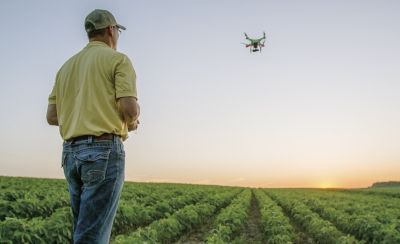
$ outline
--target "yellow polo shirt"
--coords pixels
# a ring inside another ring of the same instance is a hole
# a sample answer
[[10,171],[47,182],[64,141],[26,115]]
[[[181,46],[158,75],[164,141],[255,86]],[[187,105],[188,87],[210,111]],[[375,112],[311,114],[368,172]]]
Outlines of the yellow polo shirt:
[[55,83],[52,91],[48,99],[49,104],[56,104],[60,134],[64,140],[83,135],[91,135],[98,136],[104,133],[113,133],[121,136],[124,141],[128,136],[128,129],[126,124],[122,122],[117,107],[117,99],[121,97],[133,97],[137,98],[136,81],[136,75],[131,62],[127,56],[114,50],[104,43],[96,41],[92,41],[82,50],[67,61],[57,73]]

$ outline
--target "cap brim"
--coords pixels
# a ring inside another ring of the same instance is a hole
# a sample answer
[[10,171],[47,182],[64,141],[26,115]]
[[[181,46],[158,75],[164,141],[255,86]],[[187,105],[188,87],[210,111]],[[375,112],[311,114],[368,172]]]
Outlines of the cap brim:
[[116,25],[119,29],[126,30],[126,27],[123,26],[119,24]]

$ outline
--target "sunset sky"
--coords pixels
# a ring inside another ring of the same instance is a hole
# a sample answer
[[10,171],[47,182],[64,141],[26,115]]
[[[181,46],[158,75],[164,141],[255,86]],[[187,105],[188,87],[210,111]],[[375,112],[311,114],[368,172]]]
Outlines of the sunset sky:
[[[97,8],[111,10],[119,23],[128,28],[120,36],[118,50],[130,56],[137,74],[137,88],[141,107],[140,126],[125,143],[126,157],[126,180],[145,182],[171,182],[271,187],[366,187],[377,181],[400,180],[400,1],[342,0],[333,1],[321,0],[241,1],[237,0],[107,1],[82,0],[64,1],[39,0],[35,1],[8,0],[0,2],[3,30],[0,48],[0,105],[2,136],[0,144],[0,175],[64,178],[60,164],[62,140],[56,127],[48,126],[46,120],[47,99],[53,85],[56,72],[65,61],[84,47],[88,41],[83,26],[84,19],[88,13]],[[250,37],[260,38],[264,30],[267,36],[266,46],[261,53],[251,53],[243,45],[245,31]]]

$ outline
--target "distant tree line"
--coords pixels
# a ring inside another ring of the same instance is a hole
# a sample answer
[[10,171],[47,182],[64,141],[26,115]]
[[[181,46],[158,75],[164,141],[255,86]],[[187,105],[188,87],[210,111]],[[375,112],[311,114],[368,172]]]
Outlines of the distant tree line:
[[386,182],[377,182],[373,183],[371,187],[400,187],[400,181],[390,181]]

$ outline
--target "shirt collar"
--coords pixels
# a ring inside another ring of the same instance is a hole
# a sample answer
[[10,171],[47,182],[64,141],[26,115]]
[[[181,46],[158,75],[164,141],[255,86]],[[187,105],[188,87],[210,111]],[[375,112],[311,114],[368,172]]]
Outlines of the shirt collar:
[[87,45],[86,47],[99,46],[109,47],[110,48],[106,43],[99,41],[90,41]]

